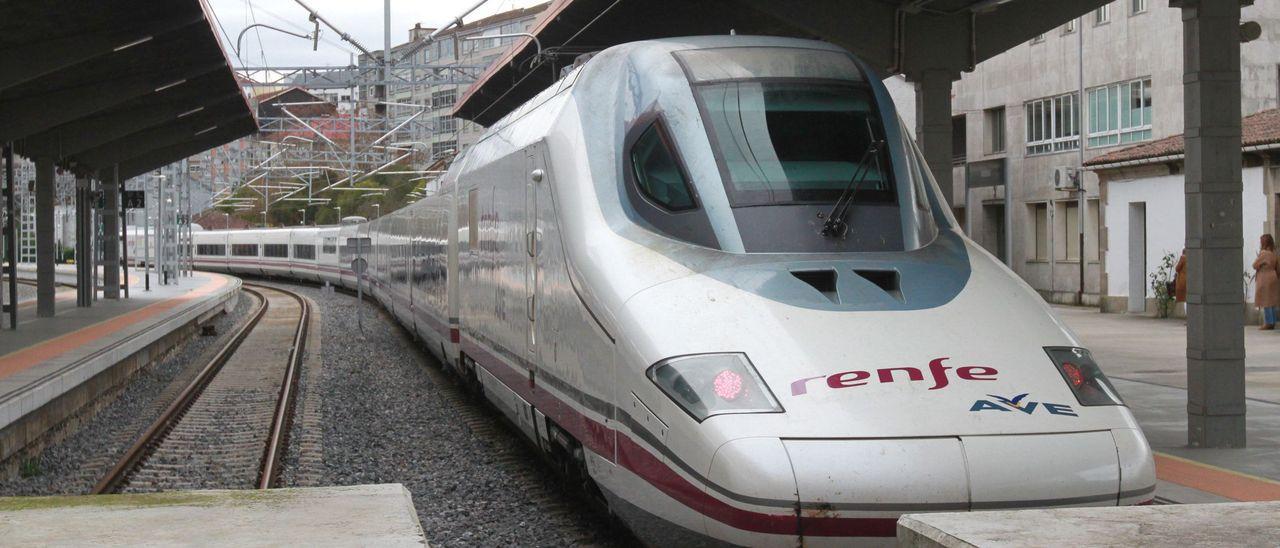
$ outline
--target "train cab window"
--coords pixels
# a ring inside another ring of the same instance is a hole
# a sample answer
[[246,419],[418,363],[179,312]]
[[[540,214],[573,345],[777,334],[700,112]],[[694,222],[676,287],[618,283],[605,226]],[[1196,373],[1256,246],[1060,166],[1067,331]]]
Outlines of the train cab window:
[[727,177],[726,185],[731,203],[735,206],[834,202],[863,168],[856,198],[858,202],[893,202],[895,198],[893,180],[887,172],[888,162],[883,158],[864,164],[860,161],[872,143],[883,139],[883,129],[878,119],[868,90],[837,84],[746,81],[699,86],[698,93],[704,104]]
[[665,236],[697,245],[718,249],[719,243],[705,211],[700,205],[697,194],[682,164],[678,145],[667,130],[665,122],[660,113],[652,113],[639,118],[628,131],[624,149],[631,165],[625,172],[624,192],[632,208],[630,212],[641,225]]
[[198,244],[196,247],[196,254],[199,256],[225,256],[225,245],[221,244]]
[[296,259],[309,260],[315,260],[315,245],[309,244],[294,244],[294,256]]
[[263,257],[282,258],[288,258],[289,254],[289,248],[288,244],[264,244],[263,249]]
[[258,256],[258,244],[232,244],[232,255],[239,257],[254,257]]
[[337,252],[336,238],[324,238],[321,251],[323,254],[330,255],[336,254]]
[[[896,122],[891,107],[883,103],[861,68],[849,54],[833,50],[781,47],[741,47],[680,51],[675,54],[689,79],[721,177],[722,189],[730,204],[734,221],[745,252],[887,252],[913,250],[933,240],[932,217],[920,214],[916,205],[923,197],[912,173],[894,173],[906,165],[901,158],[910,154],[887,128]],[[698,192],[709,194],[722,190],[699,186]],[[834,214],[838,219],[814,222]]]
[[658,122],[653,122],[639,137],[631,150],[631,157],[636,184],[641,193],[656,204],[670,211],[685,211],[697,207],[686,179],[675,159],[667,138]]

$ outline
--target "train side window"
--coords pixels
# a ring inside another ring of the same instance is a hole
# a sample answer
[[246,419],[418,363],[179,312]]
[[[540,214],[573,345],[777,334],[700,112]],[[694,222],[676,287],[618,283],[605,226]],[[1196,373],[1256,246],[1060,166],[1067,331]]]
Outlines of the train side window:
[[659,123],[655,121],[638,137],[631,150],[631,158],[636,184],[642,194],[657,205],[669,211],[685,211],[697,208],[693,194],[685,177],[676,160],[668,139]]
[[294,244],[294,257],[298,259],[309,260],[315,260],[315,246],[310,244]]

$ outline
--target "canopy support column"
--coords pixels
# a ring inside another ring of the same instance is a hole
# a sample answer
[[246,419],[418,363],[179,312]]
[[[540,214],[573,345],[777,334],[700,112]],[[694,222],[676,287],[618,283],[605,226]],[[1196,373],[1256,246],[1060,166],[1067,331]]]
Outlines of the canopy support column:
[[925,69],[909,77],[915,82],[916,90],[917,127],[916,136],[920,143],[927,163],[948,205],[953,205],[955,200],[952,171],[952,141],[951,102],[953,71],[945,69]]
[[55,167],[53,161],[47,158],[36,159],[36,219],[37,317],[53,317],[55,313],[55,278],[54,265],[55,261],[54,220]]
[[1243,329],[1243,298],[1239,269],[1243,265],[1240,36],[1241,4],[1236,0],[1171,0],[1170,6],[1182,8],[1184,40],[1186,246],[1188,261],[1187,333],[1188,443],[1197,447],[1245,447],[1245,349]]

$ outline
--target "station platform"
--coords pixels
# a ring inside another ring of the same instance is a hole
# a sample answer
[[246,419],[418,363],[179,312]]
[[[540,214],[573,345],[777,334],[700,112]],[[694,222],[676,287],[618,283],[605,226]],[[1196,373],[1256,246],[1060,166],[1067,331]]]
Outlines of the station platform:
[[1103,314],[1092,308],[1055,307],[1055,311],[1090,349],[1136,417],[1156,454],[1157,480],[1156,502],[1189,504],[1242,501],[1280,501],[1280,331],[1259,331],[1256,326],[1246,326],[1246,411],[1247,447],[1236,449],[1193,448],[1188,446],[1186,406],[1186,322],[1181,319],[1157,319],[1139,315]]
[[[34,306],[19,306],[18,330],[0,329],[0,463],[37,441],[45,432],[85,406],[194,332],[197,325],[219,313],[233,308],[239,295],[240,279],[220,274],[197,272],[173,285],[163,286],[152,283],[151,291],[144,291],[141,275],[130,273],[130,299],[110,300],[99,299],[91,308],[76,308],[73,287],[65,301],[59,301],[53,318],[37,318]],[[26,274],[20,269],[19,279]],[[74,278],[74,266],[69,274]]]
[[972,513],[905,514],[897,523],[898,546],[959,548],[963,547],[1084,546],[1151,547],[1180,546],[1274,546],[1280,537],[1280,502],[1262,503],[1209,504],[1110,508],[1080,508],[982,512],[980,520]]
[[259,490],[180,491],[146,494],[0,498],[0,538],[8,545],[31,546],[427,546],[409,491],[399,484]]

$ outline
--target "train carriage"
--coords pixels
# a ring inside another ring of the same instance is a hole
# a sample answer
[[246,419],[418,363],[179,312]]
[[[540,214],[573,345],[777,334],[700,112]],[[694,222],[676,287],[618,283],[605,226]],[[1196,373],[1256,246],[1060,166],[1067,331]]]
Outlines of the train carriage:
[[[1130,412],[1086,349],[1027,284],[962,234],[874,71],[831,44],[784,38],[722,36],[639,41],[602,51],[490,128],[442,177],[438,193],[381,218],[312,231],[343,285],[355,288],[350,237],[372,240],[365,286],[439,358],[479,390],[550,457],[572,471],[644,540],[652,544],[819,545],[893,536],[896,517],[906,512],[1147,503],[1156,481],[1150,448]],[[237,231],[230,246],[274,243],[279,231]],[[270,257],[259,257],[259,272],[273,272]]]
[[319,229],[314,227],[299,227],[289,229],[289,277],[312,282],[319,281],[317,256],[318,251],[317,236]]

